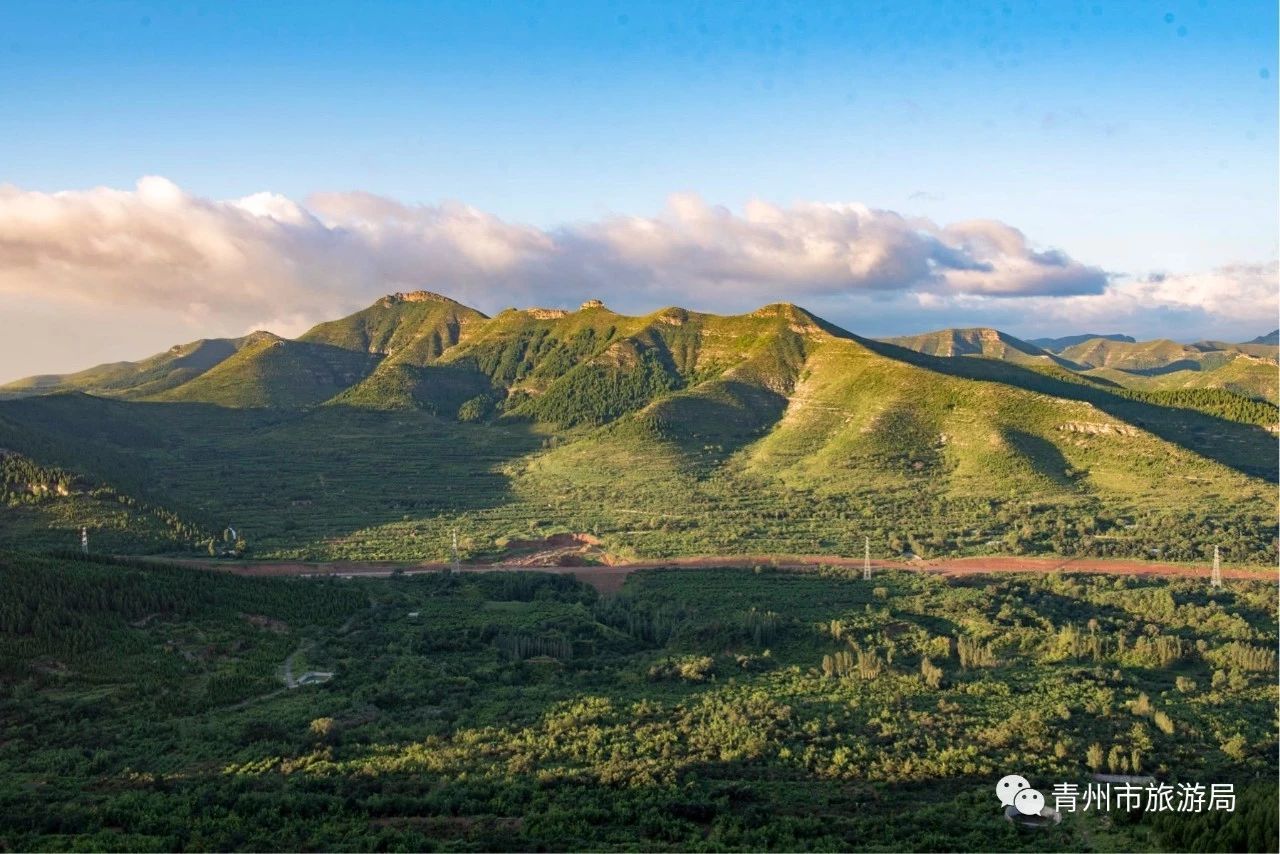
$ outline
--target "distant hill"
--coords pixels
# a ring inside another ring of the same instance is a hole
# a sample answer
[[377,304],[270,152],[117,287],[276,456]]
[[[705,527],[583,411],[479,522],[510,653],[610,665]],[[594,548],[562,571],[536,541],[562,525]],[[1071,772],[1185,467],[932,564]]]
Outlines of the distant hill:
[[1259,345],[1280,345],[1280,328],[1267,334],[1259,336],[1245,343]]
[[951,328],[923,334],[883,339],[887,342],[929,355],[949,357],[960,356],[973,356],[1001,360],[1022,365],[1058,365],[1070,367],[1075,366],[1043,348],[992,328]]
[[142,397],[163,392],[194,379],[244,348],[266,337],[275,338],[270,333],[256,332],[246,336],[234,339],[203,339],[186,344],[177,345],[164,352],[138,362],[119,362],[100,365],[73,374],[32,376],[0,387],[0,394],[36,394],[80,391],[105,396]]
[[1088,333],[1056,338],[1042,338],[1030,339],[1030,343],[1049,351],[1057,353],[1069,347],[1094,339],[1100,339],[1123,342],[1133,343],[1137,340],[1127,335],[1119,334],[1103,334]]
[[1157,370],[1163,372],[1204,364],[1215,367],[1241,354],[1262,358],[1275,358],[1279,349],[1275,346],[1255,343],[1238,344],[1216,341],[1201,341],[1190,344],[1183,344],[1167,339],[1138,342],[1124,342],[1100,338],[1094,338],[1066,348],[1061,352],[1062,356],[1089,368],[1108,367],[1124,370],[1140,371]]
[[1239,344],[1211,341],[1182,344],[1171,340],[1137,341],[1122,335],[1038,339],[1059,345],[1074,341],[1054,352],[991,328],[948,329],[926,334],[887,339],[887,342],[926,354],[951,358],[966,357],[1000,361],[1040,370],[1065,371],[1087,382],[1139,391],[1156,392],[1202,389],[1223,391],[1274,403],[1280,393],[1280,371],[1277,346],[1257,343]]
[[1184,345],[1173,341],[1121,342],[1093,339],[1064,349],[1060,355],[1079,364],[1091,375],[1137,389],[1176,389],[1215,388],[1273,402],[1277,400],[1280,369],[1276,346],[1260,344],[1235,344],[1207,341]]
[[302,340],[294,341],[264,334],[190,381],[146,398],[150,400],[200,402],[232,407],[297,407],[321,403],[369,375],[377,364],[377,355]]

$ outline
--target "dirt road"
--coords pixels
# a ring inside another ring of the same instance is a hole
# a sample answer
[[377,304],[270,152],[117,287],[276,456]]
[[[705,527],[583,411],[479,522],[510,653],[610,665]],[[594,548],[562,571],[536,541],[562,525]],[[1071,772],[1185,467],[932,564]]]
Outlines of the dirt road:
[[[956,576],[997,573],[1050,572],[1171,577],[1209,579],[1209,566],[1091,558],[1043,558],[995,556],[903,561],[872,560],[873,569],[896,569]],[[812,568],[821,565],[862,568],[863,559],[823,555],[687,556],[683,557],[592,566],[515,566],[498,564],[462,565],[462,572],[536,571],[571,575],[607,594],[620,590],[628,574],[637,570],[671,568],[748,568],[766,566],[790,569]],[[395,573],[416,574],[448,570],[447,563],[421,562],[367,562],[339,561],[325,562],[269,561],[246,563],[181,558],[173,562],[250,576],[354,576],[387,577]],[[1222,568],[1223,579],[1280,580],[1275,570]]]

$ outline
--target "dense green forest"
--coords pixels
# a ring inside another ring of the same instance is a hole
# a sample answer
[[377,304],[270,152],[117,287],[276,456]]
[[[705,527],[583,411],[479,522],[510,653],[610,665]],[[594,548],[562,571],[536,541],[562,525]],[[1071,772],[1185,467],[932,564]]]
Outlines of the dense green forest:
[[[840,571],[665,570],[633,574],[619,593],[605,597],[567,577],[531,573],[439,574],[381,579],[250,579],[154,563],[0,554],[0,849],[750,850],[1276,850],[1276,604],[1274,583],[1233,581],[1216,591],[1200,582],[1078,575],[941,577],[880,571],[868,582]],[[1004,821],[992,786],[1004,773],[1021,773],[1038,785],[1086,781],[1093,771],[1148,774],[1166,782],[1231,782],[1240,796],[1233,814],[1068,813],[1056,829],[1019,829]],[[310,670],[334,677],[289,689],[283,681]]]

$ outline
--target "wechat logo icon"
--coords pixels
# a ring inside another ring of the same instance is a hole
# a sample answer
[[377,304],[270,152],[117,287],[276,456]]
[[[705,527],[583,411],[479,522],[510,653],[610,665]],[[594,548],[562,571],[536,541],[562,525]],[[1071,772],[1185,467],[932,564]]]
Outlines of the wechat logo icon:
[[1008,775],[1000,779],[996,786],[996,792],[1002,806],[1015,808],[1017,812],[1025,816],[1039,816],[1045,805],[1045,799],[1042,793],[1032,788],[1026,778],[1019,775]]

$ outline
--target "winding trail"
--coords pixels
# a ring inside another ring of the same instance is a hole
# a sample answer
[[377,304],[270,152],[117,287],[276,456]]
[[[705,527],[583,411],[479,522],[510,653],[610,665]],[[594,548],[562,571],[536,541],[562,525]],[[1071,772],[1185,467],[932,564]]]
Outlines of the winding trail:
[[314,641],[303,641],[295,651],[286,657],[283,663],[281,677],[288,689],[292,689],[297,688],[299,684],[293,675],[293,665],[296,658],[308,651],[314,646]]
[[[892,569],[937,574],[950,577],[1004,573],[1062,573],[1149,576],[1209,580],[1210,568],[1206,565],[1176,564],[1117,559],[992,556],[903,561],[871,560],[873,569]],[[786,569],[814,568],[822,565],[861,569],[863,558],[825,555],[734,555],[683,557],[582,566],[513,566],[509,564],[463,564],[461,572],[535,571],[571,575],[607,594],[620,590],[627,575],[638,570],[665,569],[749,568],[764,566]],[[408,575],[448,571],[448,563],[428,562],[329,561],[325,562],[283,561],[234,562],[199,559],[167,559],[171,562],[254,577],[290,576],[299,577],[352,576],[387,577],[397,573]],[[1222,568],[1223,579],[1279,581],[1280,575],[1275,568]]]

